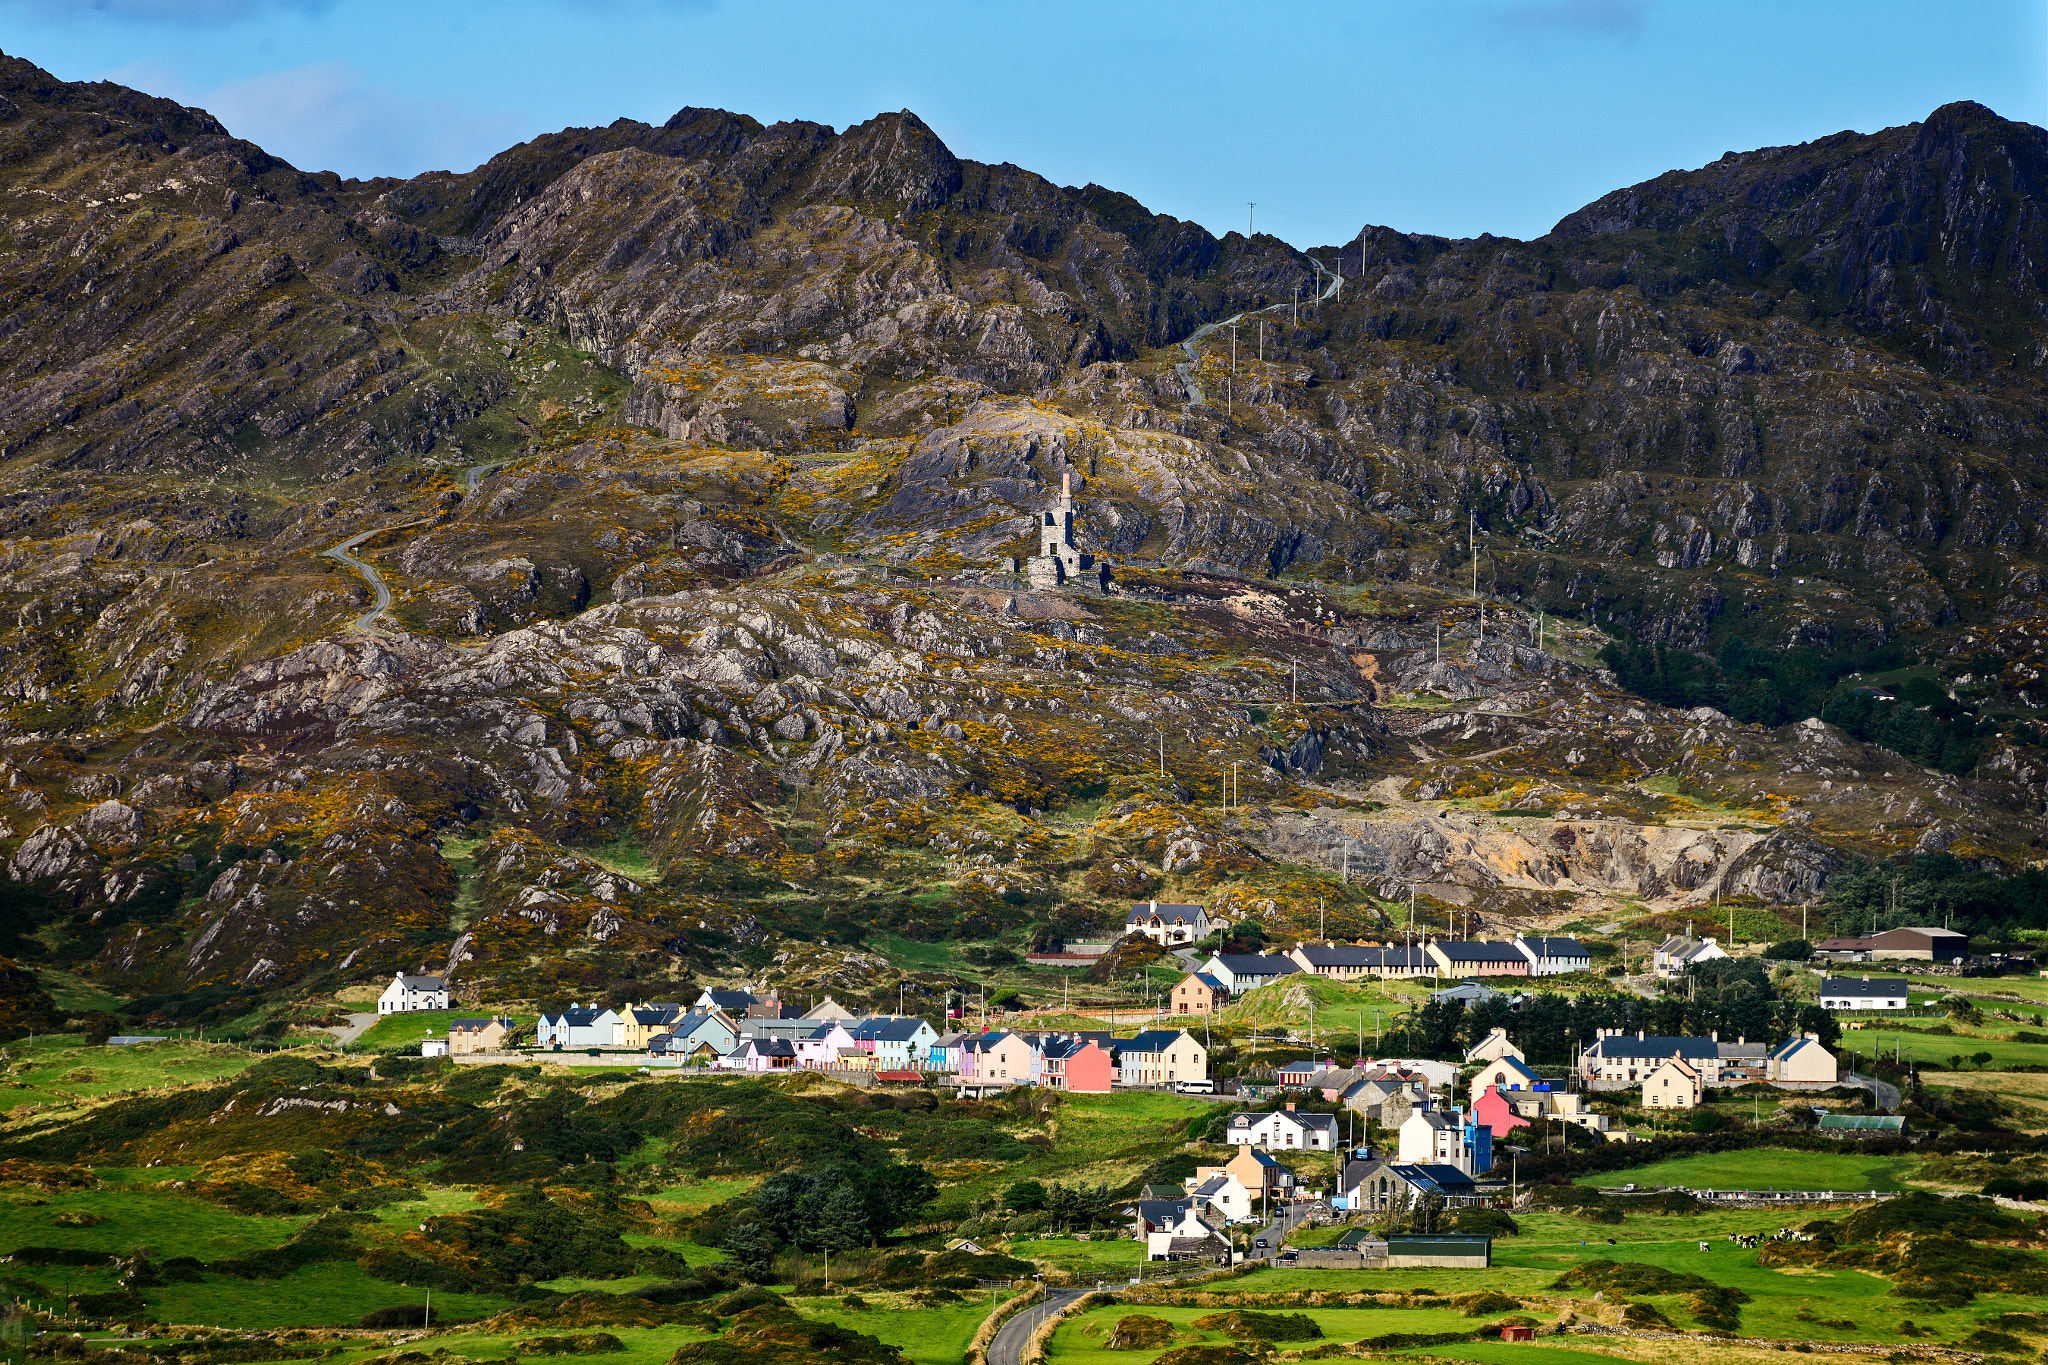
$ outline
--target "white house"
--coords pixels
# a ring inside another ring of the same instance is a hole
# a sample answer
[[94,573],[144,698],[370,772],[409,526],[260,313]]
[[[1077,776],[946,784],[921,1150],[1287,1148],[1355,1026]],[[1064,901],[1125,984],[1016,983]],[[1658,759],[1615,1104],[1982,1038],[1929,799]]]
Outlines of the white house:
[[446,1011],[449,1007],[449,995],[444,979],[438,976],[409,976],[399,972],[378,998],[378,1014],[389,1014],[420,1011]]
[[1154,901],[1135,904],[1127,916],[1124,933],[1145,936],[1169,948],[1196,943],[1207,936],[1216,925],[1210,920],[1202,906],[1195,904],[1164,904]]
[[1229,1144],[1254,1146],[1268,1150],[1334,1150],[1337,1142],[1337,1119],[1331,1114],[1297,1113],[1291,1104],[1278,1111],[1235,1113],[1229,1117],[1225,1139]]
[[1590,951],[1576,940],[1568,937],[1523,936],[1518,934],[1513,945],[1531,962],[1531,975],[1539,977],[1591,970],[1592,961]]
[[1398,1155],[1402,1163],[1451,1166],[1469,1176],[1485,1173],[1491,1166],[1491,1130],[1468,1120],[1464,1111],[1456,1109],[1416,1109],[1400,1127]]
[[1696,940],[1687,935],[1668,938],[1656,947],[1653,954],[1653,972],[1659,979],[1672,979],[1682,977],[1689,966],[1711,960],[1728,958],[1729,954],[1719,946],[1716,939],[1711,936]]
[[612,1046],[616,1027],[621,1021],[616,1012],[608,1008],[583,1007],[573,1004],[570,1008],[556,1015],[542,1014],[535,1029],[538,1046],[552,1049],[602,1047]]
[[1907,983],[1901,980],[1886,980],[1862,978],[1826,978],[1822,983],[1818,998],[1823,1007],[1832,1010],[1871,1010],[1906,1009],[1908,1001]]
[[440,1039],[425,1039],[421,1045],[421,1057],[436,1057],[449,1055],[449,1043],[446,1038]]
[[1236,1222],[1251,1218],[1257,1212],[1252,1194],[1233,1174],[1223,1173],[1187,1180],[1186,1186],[1197,1210],[1210,1210],[1225,1221]]
[[1300,973],[1301,968],[1293,961],[1282,955],[1213,954],[1197,971],[1219,981],[1233,996],[1268,984],[1283,976]]

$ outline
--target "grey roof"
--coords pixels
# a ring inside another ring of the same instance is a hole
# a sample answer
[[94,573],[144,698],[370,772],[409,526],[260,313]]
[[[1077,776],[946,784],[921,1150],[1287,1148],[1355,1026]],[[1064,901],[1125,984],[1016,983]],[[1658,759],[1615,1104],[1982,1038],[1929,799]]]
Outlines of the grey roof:
[[1119,1040],[1116,1045],[1120,1051],[1147,1054],[1156,1054],[1179,1040],[1185,1031],[1180,1029],[1162,1030],[1145,1030],[1126,1040]]
[[1129,1206],[1132,1213],[1146,1222],[1156,1224],[1176,1223],[1192,1205],[1192,1199],[1185,1198],[1177,1200],[1161,1200],[1141,1199]]
[[1890,996],[1905,997],[1908,992],[1908,985],[1904,980],[1860,978],[1825,978],[1820,987],[1820,995],[1877,996]]
[[1232,1182],[1230,1177],[1224,1176],[1212,1176],[1194,1188],[1191,1192],[1192,1196],[1198,1198],[1208,1198],[1224,1190]]
[[1689,1060],[1717,1058],[1721,1055],[1719,1045],[1711,1038],[1650,1036],[1640,1037],[1633,1034],[1611,1034],[1596,1039],[1584,1048],[1582,1056],[1612,1058],[1669,1058],[1675,1054]]
[[1440,942],[1434,945],[1449,961],[1504,962],[1527,962],[1526,958],[1512,944],[1491,942]]
[[[1422,1164],[1389,1164],[1388,1171],[1425,1190],[1438,1189],[1445,1193],[1470,1193],[1476,1186],[1471,1176],[1448,1164],[1426,1163]],[[1390,1246],[1397,1239],[1389,1237]]]
[[589,1027],[605,1012],[592,1008],[573,1008],[552,1016],[542,1015],[542,1023],[555,1023],[574,1028]]
[[1142,918],[1149,918],[1156,912],[1163,918],[1179,915],[1191,919],[1197,914],[1203,913],[1204,907],[1198,904],[1161,903],[1143,902],[1134,905],[1126,919],[1127,924]]
[[752,992],[744,990],[730,990],[710,989],[705,992],[713,1004],[723,1009],[744,1009],[755,1003],[756,999]]
[[1413,946],[1400,946],[1381,949],[1380,965],[1384,968],[1401,967],[1421,967],[1429,965],[1431,961],[1425,949]]
[[1272,976],[1299,973],[1300,969],[1297,964],[1283,956],[1274,955],[1218,954],[1212,959],[1219,962],[1235,976]]
[[415,976],[399,974],[396,980],[404,988],[410,990],[437,991],[445,989],[444,979],[439,976]]
[[1539,957],[1590,957],[1590,951],[1575,939],[1566,937],[1523,936],[1521,941],[1529,945]]
[[1299,950],[1313,965],[1333,967],[1374,967],[1380,964],[1382,949],[1353,945],[1305,945]]

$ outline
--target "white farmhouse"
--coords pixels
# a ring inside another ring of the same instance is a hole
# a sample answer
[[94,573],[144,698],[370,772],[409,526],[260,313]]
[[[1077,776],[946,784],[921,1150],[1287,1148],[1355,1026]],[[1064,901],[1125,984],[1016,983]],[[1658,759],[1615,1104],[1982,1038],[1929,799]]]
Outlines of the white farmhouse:
[[1256,1147],[1268,1150],[1334,1150],[1337,1139],[1337,1119],[1331,1114],[1296,1113],[1291,1102],[1285,1109],[1267,1112],[1241,1112],[1230,1115],[1225,1140],[1230,1144]]
[[1830,1010],[1904,1010],[1908,1003],[1908,984],[1902,980],[1862,978],[1830,977],[1823,980],[1819,994],[1820,1004]]
[[421,1011],[446,1011],[449,1007],[449,997],[445,979],[437,976],[409,976],[399,972],[378,999],[378,1014],[390,1014]]

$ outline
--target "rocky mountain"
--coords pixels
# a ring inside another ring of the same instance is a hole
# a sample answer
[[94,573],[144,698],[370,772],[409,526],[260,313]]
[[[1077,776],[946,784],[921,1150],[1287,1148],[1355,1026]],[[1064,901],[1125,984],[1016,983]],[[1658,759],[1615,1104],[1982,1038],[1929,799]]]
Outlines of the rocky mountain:
[[[896,984],[880,943],[1098,931],[1123,901],[1157,894],[1299,933],[1316,906],[1347,935],[1477,915],[1509,927],[1681,910],[1719,895],[1783,906],[1815,898],[1844,858],[1945,850],[1999,868],[2037,858],[2048,764],[2039,745],[2044,388],[2042,130],[1953,104],[1916,126],[1737,155],[1607,196],[1535,241],[1434,239],[1381,228],[1312,252],[1155,216],[1124,195],[960,160],[908,111],[836,131],[705,110],[537,138],[468,173],[361,182],[291,168],[199,112],[112,85],[73,85],[0,58],[0,561],[6,952],[28,968],[65,967],[155,1012],[224,1017],[266,993],[311,991],[420,965],[526,999],[744,973],[868,992]],[[1661,706],[1624,694],[1598,652],[1619,635],[1738,658],[1871,659],[1934,683],[1946,748],[1858,722],[1869,743],[1783,703]],[[1078,543],[1111,566],[1110,592],[1030,592],[1011,571],[1064,478],[1076,488]]]

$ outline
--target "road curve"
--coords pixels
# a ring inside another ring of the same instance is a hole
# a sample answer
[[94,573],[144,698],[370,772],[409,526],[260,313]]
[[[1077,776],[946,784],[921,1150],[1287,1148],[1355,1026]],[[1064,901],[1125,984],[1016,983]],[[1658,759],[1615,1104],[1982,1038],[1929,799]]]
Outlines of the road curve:
[[990,1345],[987,1356],[988,1365],[1021,1365],[1022,1352],[1031,1335],[1046,1319],[1090,1291],[1076,1289],[1049,1292],[1040,1302],[1020,1311],[1001,1326]]
[[1874,1077],[1852,1072],[1846,1077],[1852,1084],[1872,1090],[1876,1105],[1881,1110],[1896,1112],[1902,1098],[1900,1090],[1896,1087]]
[[[1284,303],[1276,303],[1260,309],[1246,311],[1202,326],[1179,344],[1189,359],[1174,366],[1175,372],[1182,380],[1190,396],[1190,405],[1205,405],[1207,400],[1199,384],[1193,377],[1193,364],[1199,359],[1198,346],[1203,339],[1217,330],[1238,323],[1247,318],[1289,307],[1293,300]],[[1346,279],[1323,265],[1314,256],[1306,256],[1318,273],[1329,275],[1331,282],[1313,301],[1327,301],[1336,297]]]
[[[372,589],[374,600],[371,609],[351,623],[354,630],[369,634],[380,634],[379,619],[389,611],[393,598],[387,582],[373,565],[351,553],[356,546],[377,535],[430,521],[429,517],[364,531],[321,553],[325,556],[334,559],[356,570]],[[470,467],[464,471],[465,496],[474,495],[482,479],[509,461],[500,460]]]

